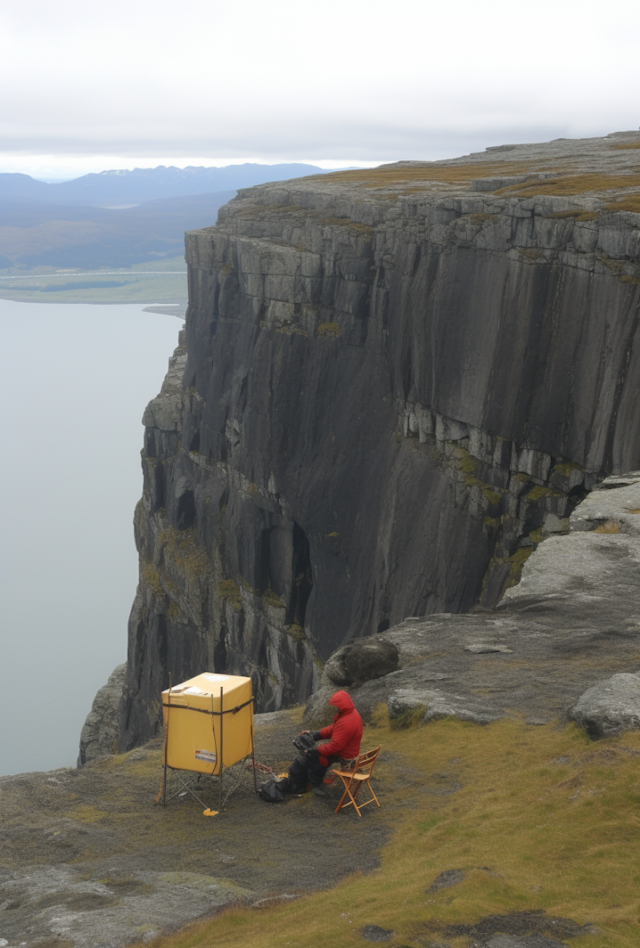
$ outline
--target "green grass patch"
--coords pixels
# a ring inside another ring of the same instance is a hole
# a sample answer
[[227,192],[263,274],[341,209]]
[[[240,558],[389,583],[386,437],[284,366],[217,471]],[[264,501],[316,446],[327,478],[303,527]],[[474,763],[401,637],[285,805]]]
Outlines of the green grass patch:
[[66,815],[68,819],[74,820],[83,823],[95,823],[109,817],[108,813],[93,806],[83,805],[74,810],[68,811]]
[[478,459],[475,457],[465,448],[458,446],[453,449],[453,457],[457,466],[467,475],[472,475],[475,473],[478,463]]
[[578,464],[571,462],[559,464],[554,465],[552,470],[558,472],[560,475],[568,478],[574,470],[584,472],[585,468]]
[[338,338],[341,334],[340,325],[336,322],[326,322],[318,325],[317,330],[317,335],[321,336]]
[[535,261],[539,259],[543,256],[542,252],[538,250],[534,249],[520,248],[516,248],[519,254],[527,259]]
[[262,595],[262,601],[267,605],[278,608],[285,608],[285,604],[282,600],[271,587],[268,587]]
[[489,213],[478,213],[474,214],[470,214],[469,219],[477,223],[483,224],[489,222],[493,221],[497,219],[498,215]]
[[422,721],[425,713],[427,709],[425,705],[418,705],[413,708],[408,709],[389,720],[389,725],[392,730],[400,730],[405,729],[419,725]]
[[242,606],[242,599],[239,587],[235,581],[231,579],[226,579],[228,580],[221,581],[218,586],[218,594],[220,598],[228,600],[236,610],[240,610]]
[[528,534],[536,545],[542,542],[548,535],[542,528],[538,528]]
[[158,544],[164,555],[166,563],[169,557],[176,568],[183,574],[193,580],[201,578],[209,567],[209,561],[205,551],[199,544],[196,530],[192,527],[186,530],[180,530],[170,527],[161,532],[158,539]]
[[635,213],[640,213],[640,193],[635,193],[624,197],[619,200],[606,205],[606,210],[614,211],[629,211]]
[[599,216],[597,212],[589,212],[582,209],[574,209],[550,214],[547,216],[552,219],[573,219],[579,221],[585,221],[596,220]]
[[564,498],[565,496],[562,492],[549,488],[535,485],[526,496],[526,500],[535,502],[544,498]]
[[617,174],[591,173],[560,175],[554,178],[532,181],[498,190],[496,194],[512,194],[525,197],[529,197],[541,195],[558,196],[572,196],[585,193],[609,191],[640,187],[640,174],[621,173]]
[[470,183],[472,180],[487,177],[504,177],[528,172],[530,164],[519,162],[503,162],[458,164],[439,162],[421,163],[417,166],[392,166],[370,169],[360,169],[351,171],[335,172],[329,175],[317,176],[318,180],[323,180],[330,183],[340,183],[371,188],[381,188],[398,185],[421,183],[426,187],[437,183],[454,184]]
[[510,565],[509,574],[505,589],[516,585],[520,580],[523,566],[534,551],[534,547],[522,547],[509,557],[508,561]]
[[471,475],[467,475],[464,480],[468,486],[475,486],[480,488],[485,498],[490,504],[495,505],[499,504],[501,496],[501,493],[506,493],[506,491],[501,491]]
[[166,593],[165,589],[163,586],[157,569],[151,561],[142,564],[141,569],[142,577],[146,585],[152,592],[156,599],[162,598]]
[[374,234],[374,229],[370,226],[353,220],[349,218],[331,217],[327,218],[322,218],[319,222],[323,225],[338,227],[343,227],[347,229],[356,236],[362,237],[368,241],[372,241]]
[[[376,783],[383,808],[366,810],[363,819],[387,821],[393,834],[382,851],[380,868],[372,873],[351,875],[332,888],[263,909],[235,907],[155,943],[163,948],[283,948],[315,948],[323,944],[346,948],[364,945],[360,930],[371,923],[395,931],[391,945],[416,946],[430,944],[450,924],[472,924],[489,915],[539,910],[594,926],[595,932],[571,939],[572,948],[636,948],[640,941],[637,846],[640,841],[640,791],[637,778],[640,737],[638,731],[594,744],[576,727],[531,727],[516,718],[480,727],[450,719],[403,730],[391,730],[381,714],[379,726],[366,728],[365,746],[384,745]],[[454,776],[461,789],[444,795],[422,793],[402,777],[405,768],[421,774],[424,788],[443,775]],[[458,885],[427,895],[426,890],[438,874],[456,867],[467,873]],[[354,813],[340,813],[334,819],[350,833],[358,823]],[[458,948],[470,946],[470,936],[446,936],[446,942]],[[395,773],[394,790],[382,791]]]
[[295,620],[292,624],[284,626],[284,629],[287,635],[297,642],[305,642],[306,638],[304,628]]

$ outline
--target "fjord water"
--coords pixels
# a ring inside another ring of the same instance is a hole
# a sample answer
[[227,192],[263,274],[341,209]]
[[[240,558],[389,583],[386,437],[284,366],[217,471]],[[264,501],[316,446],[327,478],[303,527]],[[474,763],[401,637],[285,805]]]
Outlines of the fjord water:
[[159,390],[182,323],[176,317],[143,312],[140,305],[34,304],[0,300],[2,463],[0,475],[0,775],[75,765],[81,728],[96,693],[115,666],[126,659],[126,628],[137,580],[137,558],[133,537],[133,511],[142,489],[140,458],[143,436],[141,418],[145,405]]

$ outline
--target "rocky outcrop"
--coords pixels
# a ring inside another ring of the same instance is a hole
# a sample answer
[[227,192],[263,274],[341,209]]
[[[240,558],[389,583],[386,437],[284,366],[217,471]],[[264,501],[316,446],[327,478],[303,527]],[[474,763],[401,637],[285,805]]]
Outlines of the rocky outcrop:
[[120,710],[127,667],[125,662],[114,669],[107,682],[97,693],[92,706],[81,731],[78,766],[82,766],[89,761],[105,755],[114,753],[117,749],[120,731]]
[[[640,726],[640,679],[638,663],[640,640],[640,585],[637,578],[640,559],[640,474],[607,478],[577,507],[570,519],[570,534],[546,539],[526,562],[520,583],[509,590],[495,610],[467,615],[438,615],[410,618],[369,641],[383,638],[398,648],[398,670],[358,685],[344,685],[361,714],[368,719],[384,704],[395,727],[450,717],[482,724],[513,714],[525,717],[531,724],[573,718],[594,738]],[[305,717],[309,724],[328,720],[328,700],[337,687],[333,670],[339,665],[340,651],[326,663],[319,690],[308,700]],[[617,674],[602,682],[604,668]]]
[[361,684],[367,681],[380,678],[396,670],[398,666],[399,654],[395,645],[387,639],[378,636],[371,638],[354,640],[334,653],[324,667],[324,676],[337,686]]
[[580,698],[570,712],[570,717],[586,730],[592,738],[598,738],[615,735],[625,730],[640,728],[640,674],[620,673],[589,688]]
[[493,606],[518,580],[523,564],[544,538],[565,535],[573,508],[600,477],[640,466],[640,432],[635,424],[640,367],[637,332],[640,297],[640,218],[628,193],[633,155],[636,136],[520,147],[439,163],[404,162],[370,172],[349,172],[245,190],[220,212],[218,226],[186,235],[190,293],[185,332],[160,395],[145,412],[144,493],[135,518],[142,576],[130,624],[123,748],[152,735],[157,727],[159,690],[203,667],[252,675],[260,709],[267,710],[303,699],[317,687],[322,660],[351,639],[386,630],[405,619]]

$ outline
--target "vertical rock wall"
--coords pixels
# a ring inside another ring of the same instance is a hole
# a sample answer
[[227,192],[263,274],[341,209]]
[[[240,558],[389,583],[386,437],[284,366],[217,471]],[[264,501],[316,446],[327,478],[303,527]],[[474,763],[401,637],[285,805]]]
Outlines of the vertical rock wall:
[[135,515],[142,576],[131,619],[126,702],[121,743],[125,747],[150,736],[158,725],[160,689],[205,667],[252,675],[261,711],[305,699],[317,682],[320,664],[342,641],[389,627],[407,616],[468,610],[477,603],[491,606],[516,579],[529,553],[547,535],[568,530],[568,514],[602,472],[633,469],[640,461],[637,403],[640,386],[638,339],[640,241],[635,214],[605,214],[598,221],[562,216],[567,201],[548,198],[545,203],[474,195],[385,198],[330,185],[331,177],[245,191],[222,211],[217,227],[186,235],[190,298],[186,328],[161,393],[145,412],[144,493]]

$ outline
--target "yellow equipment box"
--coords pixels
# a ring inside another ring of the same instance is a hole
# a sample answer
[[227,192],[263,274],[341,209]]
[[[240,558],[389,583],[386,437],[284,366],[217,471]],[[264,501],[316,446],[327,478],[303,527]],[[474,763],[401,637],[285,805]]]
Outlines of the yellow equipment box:
[[220,760],[224,770],[253,752],[253,705],[251,679],[247,677],[217,674],[207,672],[162,692],[166,750],[166,765],[171,768],[215,775],[220,774]]

